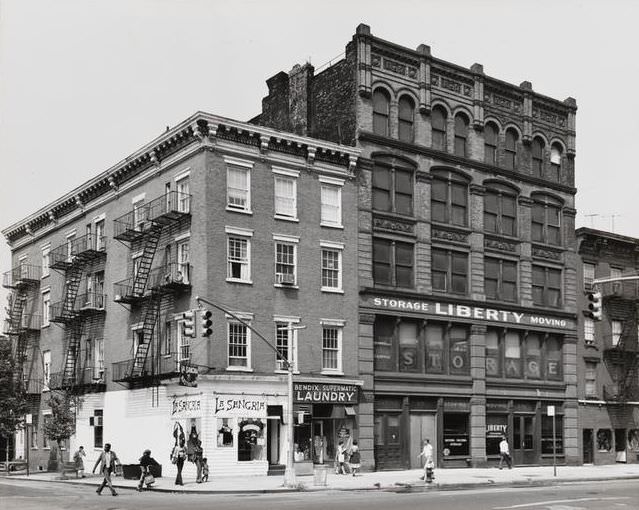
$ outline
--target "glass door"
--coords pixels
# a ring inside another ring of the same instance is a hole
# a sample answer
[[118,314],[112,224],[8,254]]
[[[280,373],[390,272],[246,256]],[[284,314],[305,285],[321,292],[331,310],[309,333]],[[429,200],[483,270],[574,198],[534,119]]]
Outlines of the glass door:
[[513,419],[513,435],[512,454],[514,464],[519,465],[533,464],[537,462],[537,457],[535,447],[535,442],[534,429],[535,419],[534,415],[515,415]]

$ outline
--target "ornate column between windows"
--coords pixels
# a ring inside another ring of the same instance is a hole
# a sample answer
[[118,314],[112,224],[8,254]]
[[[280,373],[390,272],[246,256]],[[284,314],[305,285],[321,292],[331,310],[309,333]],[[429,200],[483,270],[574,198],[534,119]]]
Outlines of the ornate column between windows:
[[525,145],[529,145],[532,141],[532,85],[530,81],[525,81],[520,84],[520,88],[523,89],[523,132],[522,141]]
[[358,79],[358,91],[360,96],[364,98],[370,98],[372,94],[372,76],[371,47],[370,38],[371,34],[370,27],[364,24],[360,24],[356,29],[357,45]]
[[418,86],[419,88],[419,111],[423,114],[429,114],[431,109],[431,89],[430,66],[430,46],[423,44],[418,46],[417,51],[420,55],[419,80]]
[[473,120],[473,125],[474,129],[481,131],[484,125],[484,74],[483,65],[476,63],[470,67],[474,77],[473,110],[474,117]]
[[575,129],[576,113],[577,107],[575,99],[570,97],[564,100],[564,104],[569,108],[567,123],[567,156],[571,159],[575,157]]

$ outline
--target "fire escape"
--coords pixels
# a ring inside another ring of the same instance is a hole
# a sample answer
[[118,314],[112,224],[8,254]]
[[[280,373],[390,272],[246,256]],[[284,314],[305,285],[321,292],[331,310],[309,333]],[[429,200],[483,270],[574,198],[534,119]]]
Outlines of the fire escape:
[[40,284],[41,267],[22,263],[4,274],[3,287],[12,290],[4,332],[12,338],[13,342],[15,366],[15,375],[17,380],[25,381],[24,365],[26,361],[29,333],[39,333],[41,325],[41,315],[33,314],[28,308],[28,302],[37,302],[34,298],[35,291]]
[[85,381],[85,375],[80,369],[79,360],[81,348],[81,342],[88,319],[105,314],[106,297],[100,289],[89,291],[87,286],[87,293],[79,294],[80,287],[87,267],[105,259],[106,255],[105,238],[90,234],[77,238],[69,238],[66,243],[57,247],[50,252],[50,267],[64,275],[65,281],[62,296],[62,300],[51,305],[50,320],[64,326],[65,332],[65,355],[62,372],[51,374],[51,380],[49,386],[53,389],[75,389],[90,381]]
[[639,400],[639,356],[637,306],[639,302],[639,281],[620,281],[618,282],[610,282],[602,285],[602,293],[609,318],[617,318],[621,325],[621,331],[613,331],[610,342],[606,342],[604,353],[604,359],[613,378],[613,384],[604,387],[604,398],[607,402],[621,404]]
[[190,264],[167,261],[164,265],[152,268],[155,255],[164,232],[184,221],[190,221],[190,195],[171,191],[148,203],[137,207],[114,221],[114,239],[138,248],[140,255],[133,260],[133,276],[114,284],[114,302],[130,305],[139,309],[142,326],[137,332],[137,340],[133,359],[113,363],[113,382],[133,382],[161,374],[169,375],[176,372],[175,360],[170,360],[167,366],[157,366],[149,356],[153,341],[155,328],[159,319],[163,296],[183,292],[190,289]]

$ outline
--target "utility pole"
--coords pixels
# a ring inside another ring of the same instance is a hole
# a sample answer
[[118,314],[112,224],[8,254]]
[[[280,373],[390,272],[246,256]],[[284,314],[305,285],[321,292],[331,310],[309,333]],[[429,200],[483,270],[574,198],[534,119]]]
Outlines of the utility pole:
[[600,215],[595,213],[593,214],[585,214],[584,217],[589,218],[590,218],[590,227],[593,228],[594,228],[594,218],[600,216]]

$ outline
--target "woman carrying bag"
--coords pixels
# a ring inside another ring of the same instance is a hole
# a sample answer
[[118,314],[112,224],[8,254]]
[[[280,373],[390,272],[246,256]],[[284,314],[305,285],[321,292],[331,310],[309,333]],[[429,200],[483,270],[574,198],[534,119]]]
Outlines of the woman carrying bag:
[[157,461],[151,457],[151,450],[148,449],[143,452],[143,456],[139,460],[141,470],[141,474],[137,490],[140,491],[142,490],[144,483],[148,488],[156,481],[150,471],[150,465],[159,465]]

